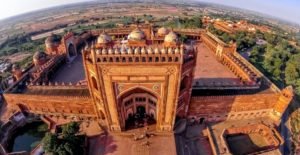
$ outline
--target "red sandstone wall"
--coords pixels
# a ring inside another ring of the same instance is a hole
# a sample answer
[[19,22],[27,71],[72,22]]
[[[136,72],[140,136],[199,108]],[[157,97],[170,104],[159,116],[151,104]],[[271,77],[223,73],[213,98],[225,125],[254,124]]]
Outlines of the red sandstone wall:
[[227,96],[210,96],[192,97],[190,106],[189,111],[189,115],[192,116],[202,115],[217,114],[222,114],[232,112],[250,111],[257,110],[267,109],[271,109],[277,101],[279,97],[279,94],[278,94],[272,93],[274,94],[263,94],[249,95]]
[[22,110],[34,113],[41,114],[62,115],[75,115],[89,117],[96,117],[96,114],[91,99],[87,97],[81,97],[53,96],[40,96],[36,95],[14,94],[4,94],[5,99],[8,104],[13,105],[19,106]]

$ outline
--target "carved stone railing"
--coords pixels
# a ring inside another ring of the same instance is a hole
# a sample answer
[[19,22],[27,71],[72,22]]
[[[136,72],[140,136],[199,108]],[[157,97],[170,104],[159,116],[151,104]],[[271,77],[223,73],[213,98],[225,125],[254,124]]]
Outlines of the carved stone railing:
[[272,82],[261,72],[254,66],[248,61],[238,53],[234,53],[232,54],[247,66],[247,67],[253,71],[254,71],[254,73],[258,75],[258,76],[262,78],[262,83],[263,81],[265,85],[269,86],[272,90],[276,92],[280,92],[281,90]]
[[38,84],[40,83],[26,83],[27,88],[30,89],[87,89],[87,85],[79,83],[74,84],[70,82],[68,83],[60,82],[62,83],[54,82],[55,83],[48,82],[50,83],[45,84],[47,83]]
[[95,63],[183,63],[184,49],[183,47],[172,48],[154,47],[144,48],[146,47],[140,48],[139,47],[133,48],[121,48],[116,47],[112,48],[104,48],[98,49],[92,48],[89,59],[90,59]]

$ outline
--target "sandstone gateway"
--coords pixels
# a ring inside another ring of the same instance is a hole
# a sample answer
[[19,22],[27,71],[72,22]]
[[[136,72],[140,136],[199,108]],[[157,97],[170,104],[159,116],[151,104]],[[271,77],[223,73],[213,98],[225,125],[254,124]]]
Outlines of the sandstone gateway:
[[[46,51],[36,53],[33,58],[33,65],[23,71],[15,64],[13,71],[15,82],[11,87],[7,88],[4,94],[5,101],[10,107],[27,114],[40,116],[55,123],[54,118],[58,117],[70,121],[97,121],[102,128],[112,134],[126,134],[135,129],[147,126],[153,128],[153,133],[163,137],[169,137],[171,145],[165,146],[153,144],[157,152],[161,148],[170,153],[174,153],[175,145],[173,135],[176,122],[181,119],[185,119],[207,125],[204,135],[207,137],[210,148],[214,154],[234,154],[236,150],[231,146],[236,140],[230,136],[239,134],[258,135],[266,139],[265,147],[254,149],[251,153],[267,152],[276,150],[284,142],[276,130],[283,114],[293,97],[292,88],[288,87],[281,91],[236,51],[235,43],[226,44],[205,29],[180,29],[160,28],[147,24],[101,30],[93,30],[77,35],[69,32],[59,39],[54,35],[49,36],[45,41]],[[60,67],[75,64],[79,61],[83,67],[78,69],[68,67],[62,72]],[[187,43],[183,43],[181,38],[187,38]]]

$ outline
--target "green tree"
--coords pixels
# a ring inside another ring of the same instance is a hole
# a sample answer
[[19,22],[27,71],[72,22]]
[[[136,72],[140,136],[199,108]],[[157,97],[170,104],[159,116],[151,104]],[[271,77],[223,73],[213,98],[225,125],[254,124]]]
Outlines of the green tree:
[[225,42],[227,43],[231,41],[231,37],[226,33],[224,33],[221,35],[221,39]]
[[70,123],[62,126],[62,133],[58,135],[50,133],[47,133],[43,140],[42,139],[43,146],[47,154],[48,153],[54,155],[72,155],[83,154],[83,152],[84,136],[80,135],[78,135],[79,129],[79,124],[74,122]]
[[58,139],[57,135],[50,133],[46,133],[45,137],[42,139],[43,147],[45,150],[45,151],[50,153],[51,152],[56,152],[56,150],[58,147],[59,146],[58,143],[59,142]]
[[261,56],[260,55],[261,51],[260,46],[254,46],[253,49],[252,48],[249,58],[250,56],[250,61],[255,63],[256,62],[260,62],[261,61],[260,58]]
[[296,54],[298,55],[293,55],[289,61],[287,62],[285,70],[285,82],[290,85],[297,85],[297,83],[300,77],[300,61],[299,63],[300,58],[300,54]]
[[79,124],[75,122],[72,122],[67,124],[63,126],[62,127],[62,133],[64,136],[67,135],[73,135],[79,131]]

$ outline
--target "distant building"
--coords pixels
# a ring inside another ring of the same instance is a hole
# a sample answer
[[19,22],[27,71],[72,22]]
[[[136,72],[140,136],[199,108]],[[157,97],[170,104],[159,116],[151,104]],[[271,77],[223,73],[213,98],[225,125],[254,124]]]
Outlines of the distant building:
[[259,30],[259,31],[264,32],[271,32],[270,28],[266,26],[262,25],[256,25],[246,22],[248,21],[242,20],[238,22],[226,21],[219,19],[212,19],[208,16],[204,16],[202,19],[202,23],[203,21],[204,25],[213,24],[213,25],[215,28],[230,34],[235,33],[241,31],[246,31],[254,33]]

